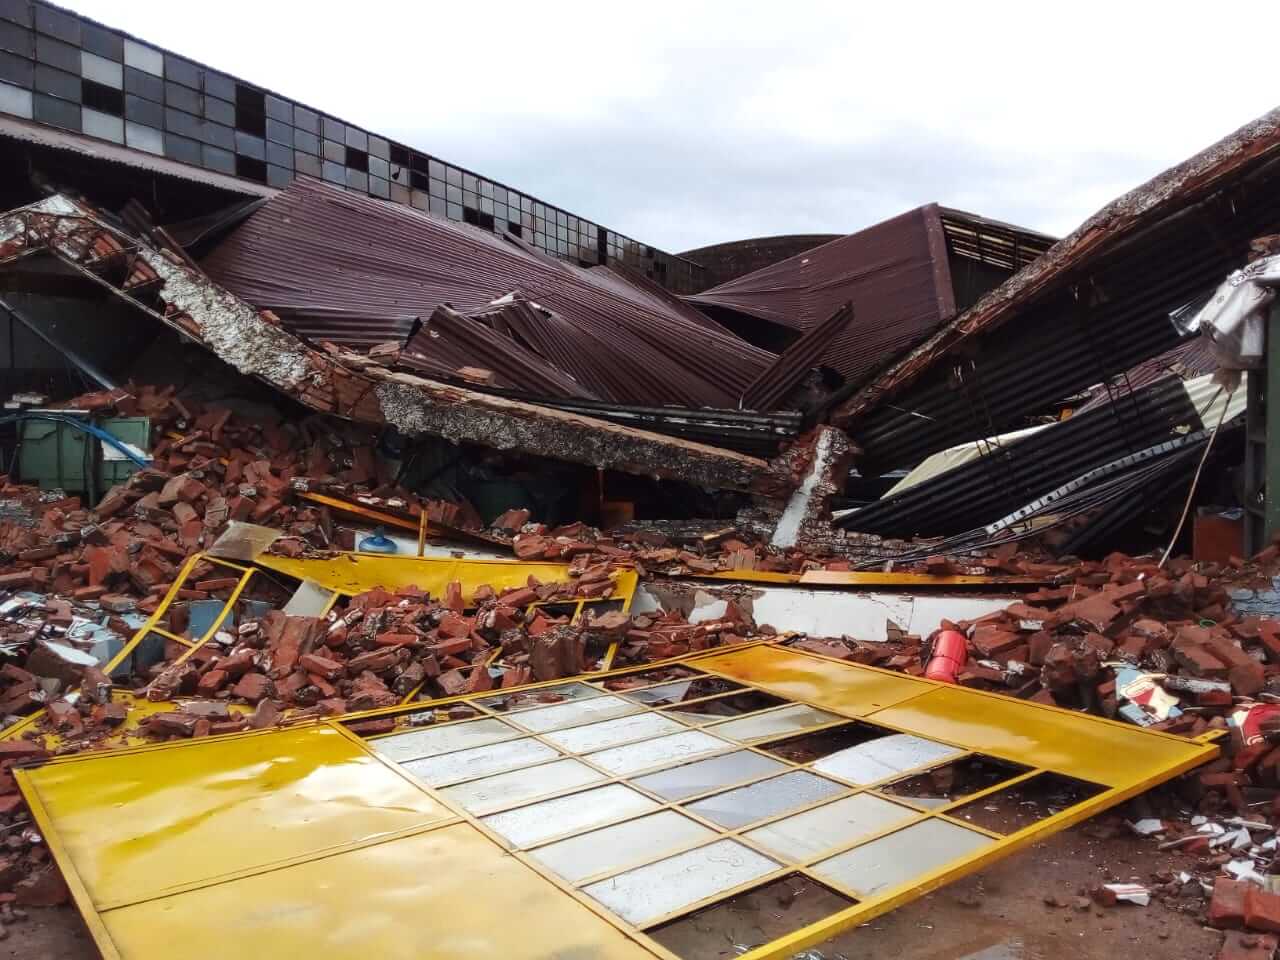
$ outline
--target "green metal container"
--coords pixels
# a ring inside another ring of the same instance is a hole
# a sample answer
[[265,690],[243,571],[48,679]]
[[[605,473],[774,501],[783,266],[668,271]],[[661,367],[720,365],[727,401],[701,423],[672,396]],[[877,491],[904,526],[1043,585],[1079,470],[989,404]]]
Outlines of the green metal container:
[[[139,468],[127,458],[113,459],[120,455],[104,448],[99,440],[65,423],[32,419],[21,422],[18,470],[22,482],[38,484],[41,489],[59,488],[72,492],[84,493],[94,500],[112,486],[122,481]],[[93,423],[110,434],[144,452],[150,448],[150,420],[144,417],[113,418],[97,421],[85,416],[85,423]],[[57,411],[63,415],[75,415],[73,411]]]

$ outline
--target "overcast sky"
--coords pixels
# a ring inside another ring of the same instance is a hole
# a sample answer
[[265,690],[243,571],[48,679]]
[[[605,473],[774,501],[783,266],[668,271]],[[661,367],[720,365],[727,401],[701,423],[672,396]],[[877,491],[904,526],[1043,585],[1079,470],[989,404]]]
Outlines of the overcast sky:
[[1275,50],[1280,4],[1238,3],[1212,7],[1154,3],[995,4],[740,2],[448,2],[306,3],[286,1],[63,0],[67,6],[159,45],[496,179],[671,252],[749,236],[804,232],[849,232],[930,200],[1061,235],[1106,202],[1280,103]]

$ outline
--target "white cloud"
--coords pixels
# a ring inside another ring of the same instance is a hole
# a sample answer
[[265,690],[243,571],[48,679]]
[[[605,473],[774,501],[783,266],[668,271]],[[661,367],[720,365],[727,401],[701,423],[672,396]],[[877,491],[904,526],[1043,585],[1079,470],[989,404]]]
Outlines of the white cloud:
[[935,201],[1059,234],[1069,230],[1104,203],[1274,106],[1274,41],[1280,6],[1239,3],[1220,21],[1201,5],[1079,2],[1073,4],[833,3],[487,3],[340,5],[232,0],[202,5],[147,1],[72,0],[67,5],[158,44],[512,185],[669,251],[753,235],[816,231],[847,232],[923,203]]

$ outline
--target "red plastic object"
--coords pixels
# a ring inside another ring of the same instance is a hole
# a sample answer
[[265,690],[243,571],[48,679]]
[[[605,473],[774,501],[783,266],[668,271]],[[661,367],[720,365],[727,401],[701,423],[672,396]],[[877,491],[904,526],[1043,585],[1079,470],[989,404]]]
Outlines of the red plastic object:
[[936,636],[933,646],[933,654],[928,663],[925,672],[925,677],[932,680],[954,684],[967,659],[967,647],[965,638],[961,633],[951,630],[943,630]]

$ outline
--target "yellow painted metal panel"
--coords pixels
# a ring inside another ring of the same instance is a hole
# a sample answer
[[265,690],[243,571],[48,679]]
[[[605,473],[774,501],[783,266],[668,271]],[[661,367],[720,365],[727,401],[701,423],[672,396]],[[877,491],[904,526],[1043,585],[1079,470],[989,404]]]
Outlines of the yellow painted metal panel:
[[850,665],[784,648],[763,645],[697,659],[698,667],[758,685],[785,697],[817,703],[848,715],[863,716],[927,692],[934,684],[908,676],[863,668],[843,669]]
[[772,584],[796,584],[816,586],[880,587],[893,588],[923,588],[965,586],[989,586],[995,588],[1038,586],[1047,582],[1042,578],[1006,575],[938,575],[896,572],[813,570],[800,573],[748,570],[730,570],[672,578],[678,580],[691,579],[710,579]]
[[[329,559],[288,558],[263,553],[254,560],[260,565],[295,578],[311,580],[325,587],[347,595],[354,595],[379,587],[394,591],[406,587],[416,587],[435,597],[442,597],[449,582],[456,580],[461,583],[464,599],[470,601],[479,586],[488,585],[499,591],[512,587],[525,587],[531,575],[542,582],[569,581],[567,564],[492,560],[446,560],[374,554],[342,553]],[[634,591],[637,580],[636,571],[623,569],[615,574],[615,598],[629,600]]]
[[[167,957],[174,943],[197,944],[193,956],[258,955],[376,956],[667,957],[662,949],[543,864],[505,854],[479,821],[430,790],[398,774],[391,760],[374,760],[367,745],[349,730],[331,723],[275,732],[57,761],[15,774],[93,932],[107,956]],[[1043,771],[1094,781],[1106,789],[1006,836],[982,830],[976,846],[959,845],[944,863],[925,857],[895,885],[863,896],[853,906],[748,952],[748,960],[780,960],[1026,846],[1218,754],[1214,746],[995,695],[913,678],[770,644],[758,644],[684,658],[687,665],[841,714],[1026,764],[1025,780]],[[793,872],[820,879],[830,858],[891,837],[895,831],[961,830],[941,807],[879,834],[831,828],[820,840],[832,846],[783,860],[766,879]],[[746,879],[735,888],[713,879],[700,900],[681,902],[663,921],[717,902],[758,882]],[[596,883],[673,855],[672,845],[656,836],[647,863],[618,864],[593,878]],[[751,823],[734,830],[703,819],[704,826],[749,849],[756,841]],[[902,800],[852,780],[829,797],[875,796],[884,804]],[[601,783],[614,790],[645,788],[603,770]],[[196,770],[189,764],[163,761],[203,752],[214,761]],[[793,777],[813,777],[809,764],[782,759]],[[720,870],[713,857],[699,862],[706,879]],[[945,753],[921,754],[918,763],[941,762]],[[481,713],[488,693],[449,701],[473,700]],[[291,777],[291,764],[302,764],[305,776]],[[910,764],[885,769],[911,774]],[[682,815],[699,816],[686,801]],[[215,850],[218,835],[233,839]],[[519,925],[499,921],[519,914]]]
[[275,732],[206,739],[99,755],[83,755],[29,770],[23,774],[57,829],[60,841],[98,909],[158,895],[170,889],[433,823],[453,817],[448,809],[331,727],[310,726]]
[[875,587],[937,587],[964,586],[1021,587],[1039,585],[1045,581],[1041,578],[1031,578],[1023,576],[989,575],[939,575],[897,572],[886,573],[880,572],[813,570],[800,574],[798,582],[805,585],[825,585]]
[[1215,748],[1206,751],[1195,741],[1148,731],[1129,725],[962,688],[938,686],[919,698],[880,711],[869,719],[908,729],[922,736],[932,736],[969,745],[984,752],[1035,767],[1045,767],[1108,786],[1125,786],[1162,773],[1169,775],[1211,757]]
[[649,960],[656,955],[643,947],[463,822],[225,884],[107,912],[102,919],[123,958],[183,956],[184,960],[221,960],[228,957],[397,960],[484,960],[490,958]]

